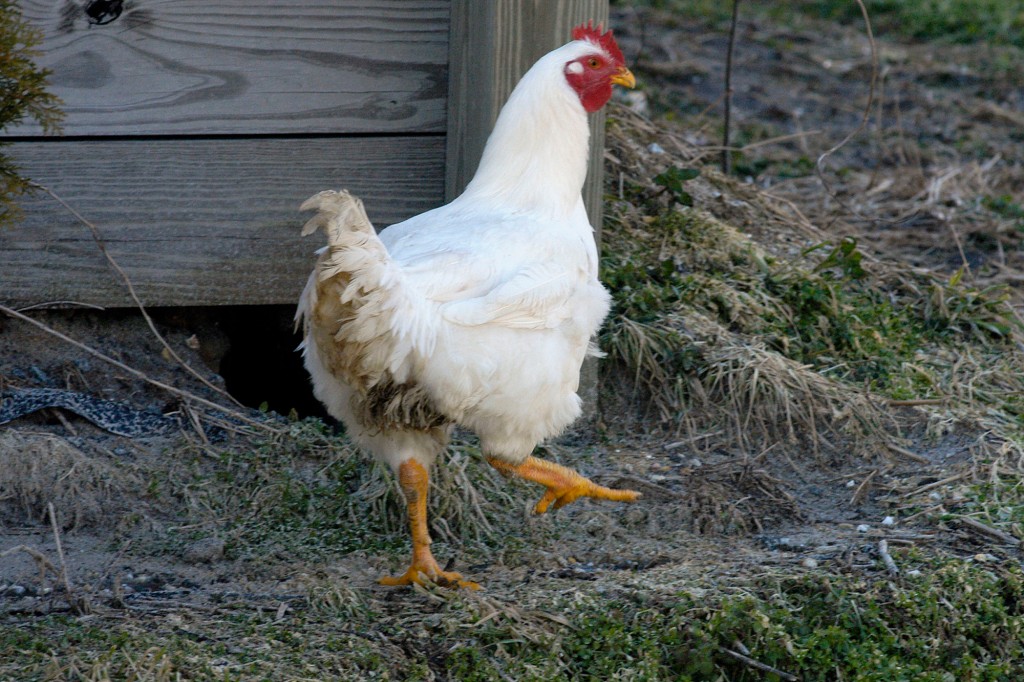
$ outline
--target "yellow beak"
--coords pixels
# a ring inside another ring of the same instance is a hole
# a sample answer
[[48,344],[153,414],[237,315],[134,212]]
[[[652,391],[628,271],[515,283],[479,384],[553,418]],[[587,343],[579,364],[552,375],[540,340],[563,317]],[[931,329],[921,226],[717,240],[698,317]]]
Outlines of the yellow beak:
[[631,89],[635,87],[636,83],[636,79],[629,69],[623,66],[620,69],[618,73],[611,77],[611,82]]

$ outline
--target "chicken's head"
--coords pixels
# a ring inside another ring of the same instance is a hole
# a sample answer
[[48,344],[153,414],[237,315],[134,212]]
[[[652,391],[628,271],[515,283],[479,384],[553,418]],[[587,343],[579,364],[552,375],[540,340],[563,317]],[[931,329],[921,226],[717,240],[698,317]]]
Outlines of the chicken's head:
[[567,62],[564,68],[566,80],[576,93],[586,111],[595,112],[605,105],[612,96],[612,84],[618,84],[630,88],[635,87],[635,78],[625,65],[623,55],[610,30],[603,34],[601,25],[595,27],[590,23],[577,26],[573,31],[573,40],[587,42],[593,49],[582,56]]

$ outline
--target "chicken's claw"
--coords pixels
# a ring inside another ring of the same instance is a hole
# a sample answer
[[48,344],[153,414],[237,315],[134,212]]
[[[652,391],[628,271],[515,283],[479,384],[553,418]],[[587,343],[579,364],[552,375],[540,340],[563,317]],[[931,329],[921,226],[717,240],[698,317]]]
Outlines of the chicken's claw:
[[556,509],[566,505],[581,497],[588,497],[616,501],[634,501],[640,497],[640,493],[632,490],[614,489],[599,485],[588,479],[571,469],[555,463],[530,456],[522,463],[517,466],[493,457],[488,458],[489,463],[503,473],[520,477],[543,485],[548,489],[534,508],[534,513],[541,514],[546,512],[553,503]]
[[474,590],[480,589],[480,584],[467,580],[458,572],[442,570],[427,548],[425,557],[414,548],[414,558],[412,563],[405,573],[399,576],[388,576],[378,579],[379,584],[387,586],[403,586],[413,584],[425,585],[432,583],[443,587],[462,588]]

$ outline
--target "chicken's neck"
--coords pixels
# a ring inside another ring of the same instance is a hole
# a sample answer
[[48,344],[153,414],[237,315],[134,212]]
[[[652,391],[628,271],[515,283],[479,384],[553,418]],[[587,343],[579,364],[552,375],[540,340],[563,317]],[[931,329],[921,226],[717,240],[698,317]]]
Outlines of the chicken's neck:
[[463,195],[462,200],[481,200],[500,205],[512,212],[534,212],[555,218],[565,218],[576,208],[586,176],[589,139],[587,115],[575,94],[566,84],[560,69],[554,72],[534,67],[521,81],[502,110],[486,145],[478,170]]

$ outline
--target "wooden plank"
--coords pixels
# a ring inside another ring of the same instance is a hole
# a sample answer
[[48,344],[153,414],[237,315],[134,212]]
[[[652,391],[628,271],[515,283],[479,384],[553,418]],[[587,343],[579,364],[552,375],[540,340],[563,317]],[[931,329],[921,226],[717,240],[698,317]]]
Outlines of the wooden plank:
[[[441,204],[443,198],[444,136],[374,137],[293,139],[166,140],[17,142],[7,148],[28,176],[53,189],[99,228],[110,253],[129,274],[145,304],[166,306],[295,303],[313,263],[313,251],[324,242],[322,236],[302,238],[298,234],[305,217],[297,212],[300,202],[321,189],[346,187],[364,199],[371,218],[379,228]],[[47,195],[39,193],[21,202],[27,216],[22,224],[0,230],[0,299],[7,305],[21,306],[53,301],[70,301],[112,307],[132,305],[123,287],[98,250],[87,228]]]
[[[607,25],[609,9],[607,0],[561,0],[555,1],[497,0],[477,3],[473,0],[453,0],[451,9],[450,72],[448,103],[448,162],[446,172],[446,195],[449,200],[461,193],[475,172],[487,138],[500,110],[514,86],[539,57],[570,40],[572,27],[589,20]],[[600,229],[603,200],[602,177],[604,130],[604,114],[600,113],[591,117],[591,148],[590,171],[584,190],[584,197],[592,224]]]
[[[66,135],[228,134],[388,132],[444,132],[450,0],[301,0],[295,3],[264,0],[171,0],[125,3],[123,13],[108,24],[91,23],[85,13],[91,1],[18,0],[26,18],[44,32],[39,65],[53,70],[50,90],[64,100]],[[39,135],[39,127],[28,123],[8,133],[16,136]]]

